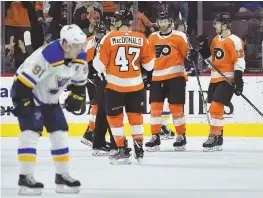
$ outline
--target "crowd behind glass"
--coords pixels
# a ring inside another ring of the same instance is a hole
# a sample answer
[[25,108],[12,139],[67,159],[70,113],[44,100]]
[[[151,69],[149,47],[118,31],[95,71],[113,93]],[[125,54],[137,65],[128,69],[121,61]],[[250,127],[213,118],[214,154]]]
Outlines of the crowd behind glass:
[[[89,37],[94,33],[94,26],[97,21],[103,20],[107,25],[109,31],[113,28],[112,23],[112,17],[117,10],[122,9],[130,9],[134,14],[134,21],[132,25],[133,30],[143,33],[147,36],[158,29],[155,23],[156,19],[156,15],[158,11],[166,10],[170,13],[173,20],[173,28],[180,31],[186,31],[193,45],[198,34],[203,33],[208,36],[210,42],[215,35],[215,31],[213,27],[213,20],[218,13],[230,13],[232,20],[232,32],[244,40],[245,46],[246,61],[247,65],[246,73],[263,73],[262,61],[263,35],[263,2],[258,1],[228,2],[204,2],[168,1],[170,2],[160,1],[126,2],[110,1],[84,1],[80,2],[74,1],[69,2],[45,1],[24,2],[22,1],[8,1],[6,2],[1,2],[1,10],[3,21],[5,25],[2,29],[2,40],[1,44],[3,49],[2,57],[4,57],[1,66],[1,73],[15,73],[16,70],[29,54],[24,39],[24,32],[30,31],[31,35],[31,41],[33,50],[48,42],[59,38],[60,29],[66,24],[75,23],[80,26]],[[200,60],[199,69],[203,72],[208,72],[206,65]],[[179,19],[179,11],[182,15],[182,20]]]

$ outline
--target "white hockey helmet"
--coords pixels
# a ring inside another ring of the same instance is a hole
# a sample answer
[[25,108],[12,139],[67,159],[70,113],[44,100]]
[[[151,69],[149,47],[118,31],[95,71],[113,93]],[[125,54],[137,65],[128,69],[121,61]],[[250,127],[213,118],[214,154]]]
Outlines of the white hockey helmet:
[[65,40],[67,41],[69,46],[71,46],[73,44],[82,44],[86,42],[86,36],[84,32],[80,29],[80,27],[75,24],[70,24],[72,25],[67,25],[63,26],[63,27],[60,32],[60,39],[61,41]]

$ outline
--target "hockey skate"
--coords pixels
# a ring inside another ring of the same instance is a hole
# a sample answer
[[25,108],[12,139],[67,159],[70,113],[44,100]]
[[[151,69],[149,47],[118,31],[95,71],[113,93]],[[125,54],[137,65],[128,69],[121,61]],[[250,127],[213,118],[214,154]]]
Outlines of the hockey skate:
[[81,185],[79,181],[74,179],[67,173],[62,173],[64,174],[56,174],[55,181],[56,185],[57,183],[56,192],[59,193],[63,193],[70,194],[79,193],[79,188]]
[[93,151],[92,155],[95,156],[108,156],[110,151],[110,147],[105,144],[106,145],[99,148],[94,148]]
[[140,165],[142,164],[142,160],[144,155],[143,145],[141,141],[134,141],[134,149],[135,153],[134,156],[136,160],[137,160]]
[[161,140],[164,140],[173,139],[175,135],[175,133],[169,129],[166,125],[162,125],[161,128],[160,134]]
[[209,136],[206,142],[203,143],[203,151],[206,152],[222,151],[223,149],[222,150],[223,140],[223,135],[216,136],[210,135]]
[[150,138],[149,142],[146,142],[145,146],[147,151],[152,152],[160,151],[160,147],[159,146],[161,142],[160,141],[160,136],[158,133],[157,135],[153,135],[151,139]]
[[93,145],[93,139],[94,133],[88,129],[83,136],[81,140],[82,143],[90,147],[94,146]]
[[175,143],[174,141],[173,146],[175,150],[176,151],[185,151],[186,149],[186,145],[187,143],[185,133],[182,135],[178,135],[175,139]]
[[18,194],[21,195],[41,195],[43,190],[44,186],[43,184],[35,180],[34,176],[32,175],[19,175],[19,179],[18,184],[20,188]]
[[131,154],[130,155],[131,148],[125,147],[120,147],[117,149],[111,150],[109,154],[110,164],[115,165],[127,164],[131,164],[131,162],[129,158],[130,158]]

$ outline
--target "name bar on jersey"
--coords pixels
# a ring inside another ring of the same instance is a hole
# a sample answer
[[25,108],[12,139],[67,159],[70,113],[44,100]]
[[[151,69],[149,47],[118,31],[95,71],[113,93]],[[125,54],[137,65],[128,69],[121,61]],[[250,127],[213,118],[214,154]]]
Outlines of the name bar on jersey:
[[112,37],[110,41],[111,41],[111,45],[126,44],[131,44],[141,46],[143,45],[143,41],[142,38],[127,36],[122,36],[118,37]]

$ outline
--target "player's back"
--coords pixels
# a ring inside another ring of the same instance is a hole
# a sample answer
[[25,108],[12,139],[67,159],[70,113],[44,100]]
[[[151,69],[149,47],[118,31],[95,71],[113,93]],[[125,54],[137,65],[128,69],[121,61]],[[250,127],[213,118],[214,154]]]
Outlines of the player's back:
[[109,88],[121,92],[129,92],[141,90],[144,87],[141,74],[140,63],[144,64],[144,65],[152,61],[153,55],[149,47],[148,39],[142,34],[137,32],[130,32],[112,31],[101,40],[100,59],[106,68],[107,77],[107,88]]

